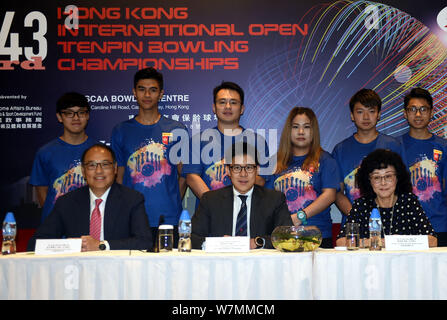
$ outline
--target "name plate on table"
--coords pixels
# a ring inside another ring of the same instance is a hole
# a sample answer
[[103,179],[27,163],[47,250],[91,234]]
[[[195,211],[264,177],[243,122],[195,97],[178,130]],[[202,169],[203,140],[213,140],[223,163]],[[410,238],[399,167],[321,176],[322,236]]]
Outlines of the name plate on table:
[[237,237],[206,237],[206,240],[202,249],[206,252],[250,252],[250,237]]
[[61,254],[72,253],[77,253],[81,252],[82,239],[37,239],[36,241],[35,254],[38,255]]
[[429,249],[428,240],[428,235],[385,235],[385,250],[389,251],[398,250],[425,250]]

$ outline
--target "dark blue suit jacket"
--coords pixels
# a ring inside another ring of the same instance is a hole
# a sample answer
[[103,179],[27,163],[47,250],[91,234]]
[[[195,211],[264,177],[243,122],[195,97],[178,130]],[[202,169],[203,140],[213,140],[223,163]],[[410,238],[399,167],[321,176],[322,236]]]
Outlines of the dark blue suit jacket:
[[[196,249],[200,249],[205,237],[219,237],[232,234],[233,218],[233,186],[231,185],[220,189],[204,193],[200,201],[198,208],[192,218],[192,247]],[[287,205],[284,193],[259,186],[254,184],[251,204],[250,225],[250,237],[254,239],[257,235],[265,239],[265,248],[273,248],[271,241],[271,234],[275,227],[284,225],[286,226],[293,225]]]
[[[142,250],[152,248],[152,235],[150,229],[147,215],[145,211],[143,195],[137,191],[116,183],[115,182],[112,186],[106,201],[104,217],[104,238],[109,244],[111,249],[117,250],[130,249],[137,249]],[[28,243],[28,251],[34,251],[36,239],[78,238],[85,235],[89,235],[90,223],[90,200],[89,187],[85,186],[68,193],[58,199],[50,215],[46,218]]]

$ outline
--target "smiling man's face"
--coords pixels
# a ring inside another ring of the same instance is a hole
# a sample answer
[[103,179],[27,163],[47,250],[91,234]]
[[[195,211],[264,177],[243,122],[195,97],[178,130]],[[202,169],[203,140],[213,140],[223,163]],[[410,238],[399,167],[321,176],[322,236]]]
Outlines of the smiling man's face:
[[87,152],[83,161],[82,168],[83,175],[93,193],[98,197],[102,196],[107,189],[113,184],[117,171],[117,164],[113,160],[111,153],[106,149],[99,147],[94,147]]
[[[255,161],[250,155],[237,155],[233,157],[232,164],[230,165],[229,176],[235,189],[240,193],[243,194],[247,193],[253,186],[255,184],[256,178],[258,171]],[[235,172],[235,168],[241,169],[241,172]]]

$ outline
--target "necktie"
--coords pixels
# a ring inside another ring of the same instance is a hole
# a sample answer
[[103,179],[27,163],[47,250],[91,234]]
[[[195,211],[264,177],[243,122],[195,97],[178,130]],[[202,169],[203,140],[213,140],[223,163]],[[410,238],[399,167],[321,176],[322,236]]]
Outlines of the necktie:
[[101,214],[99,208],[100,203],[101,205],[102,199],[96,199],[95,201],[95,205],[96,205],[92,213],[90,224],[90,234],[94,239],[99,240],[100,240],[101,230]]
[[241,199],[242,203],[240,210],[237,217],[236,226],[236,230],[235,235],[238,236],[247,236],[247,207],[246,202],[247,196],[241,195],[239,195],[240,199]]

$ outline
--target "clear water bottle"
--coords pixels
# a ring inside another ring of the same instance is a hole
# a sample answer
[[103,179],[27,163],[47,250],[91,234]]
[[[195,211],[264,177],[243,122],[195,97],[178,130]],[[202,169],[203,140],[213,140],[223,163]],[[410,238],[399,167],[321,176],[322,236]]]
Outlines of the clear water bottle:
[[373,208],[369,221],[370,244],[369,250],[376,251],[381,250],[382,246],[381,236],[382,226],[381,218],[379,210],[377,208]]
[[178,230],[179,232],[178,252],[191,252],[191,219],[188,211],[187,210],[183,210],[180,217]]
[[3,222],[2,233],[3,237],[2,246],[2,254],[4,255],[11,254],[15,254],[16,252],[16,244],[15,239],[17,231],[16,222],[14,216],[12,212],[8,212]]

